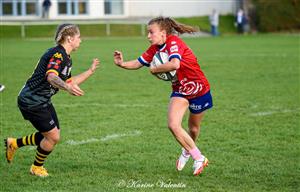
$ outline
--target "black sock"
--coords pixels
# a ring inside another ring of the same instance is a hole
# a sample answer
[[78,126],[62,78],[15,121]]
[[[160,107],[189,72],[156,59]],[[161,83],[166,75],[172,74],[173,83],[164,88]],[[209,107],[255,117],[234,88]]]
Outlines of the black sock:
[[37,132],[30,135],[26,136],[25,136],[21,138],[19,138],[17,139],[17,143],[18,147],[22,147],[28,145],[34,145],[39,146],[39,145],[41,141],[44,137],[40,132]]
[[51,152],[50,150],[49,152],[44,150],[39,146],[38,146],[36,151],[35,162],[34,160],[34,165],[39,166],[43,166],[44,162],[47,157]]

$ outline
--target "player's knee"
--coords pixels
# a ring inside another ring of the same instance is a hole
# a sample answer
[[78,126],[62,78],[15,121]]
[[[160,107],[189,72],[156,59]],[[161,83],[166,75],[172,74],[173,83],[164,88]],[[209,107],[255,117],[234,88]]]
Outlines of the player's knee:
[[189,131],[193,134],[198,134],[200,127],[201,126],[194,125],[189,127]]
[[57,135],[53,137],[52,140],[54,144],[57,144],[60,140],[60,135]]
[[47,140],[53,144],[53,145],[57,144],[60,140],[60,135],[58,134],[54,134],[52,135],[48,137],[47,136]]
[[175,123],[169,122],[168,124],[168,128],[174,133],[178,132],[181,127],[177,124]]

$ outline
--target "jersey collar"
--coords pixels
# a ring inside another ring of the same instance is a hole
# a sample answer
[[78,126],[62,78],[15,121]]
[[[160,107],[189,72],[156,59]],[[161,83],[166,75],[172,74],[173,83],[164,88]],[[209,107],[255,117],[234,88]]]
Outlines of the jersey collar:
[[159,51],[162,51],[164,48],[165,50],[166,44],[165,42],[164,44],[160,45],[158,45]]
[[65,49],[62,45],[59,44],[57,47],[63,51],[66,56],[67,54],[68,58],[70,58],[70,55],[68,55]]

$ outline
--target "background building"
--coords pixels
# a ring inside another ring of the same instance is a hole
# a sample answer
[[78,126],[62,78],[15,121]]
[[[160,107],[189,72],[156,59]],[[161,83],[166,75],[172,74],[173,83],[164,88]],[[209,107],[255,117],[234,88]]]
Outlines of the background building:
[[[52,6],[50,7],[49,20],[72,19],[101,19],[118,18],[151,17],[160,15],[176,17],[184,17],[208,15],[211,13],[212,9],[216,9],[221,14],[235,14],[237,7],[237,0],[231,0],[207,1],[205,0],[52,0]],[[42,6],[43,0],[0,0],[0,12],[1,20],[37,20],[41,18],[42,12]]]

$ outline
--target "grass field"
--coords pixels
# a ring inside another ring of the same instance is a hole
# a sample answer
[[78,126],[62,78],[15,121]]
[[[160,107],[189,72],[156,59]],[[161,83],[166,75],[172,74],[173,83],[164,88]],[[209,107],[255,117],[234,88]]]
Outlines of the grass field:
[[[201,65],[211,84],[214,101],[214,108],[208,111],[202,125],[201,136],[197,144],[210,160],[210,165],[199,178],[192,176],[192,160],[183,171],[178,173],[175,169],[175,162],[180,152],[180,148],[166,126],[166,116],[170,90],[170,85],[151,76],[146,68],[136,71],[126,71],[114,66],[112,58],[113,49],[123,50],[126,59],[136,59],[148,45],[144,38],[116,38],[84,39],[81,47],[73,56],[73,75],[88,68],[93,57],[99,57],[102,65],[95,75],[81,87],[87,93],[82,97],[72,97],[62,91],[54,97],[53,101],[60,119],[62,140],[44,164],[51,176],[43,179],[29,176],[29,168],[34,158],[35,150],[31,147],[23,148],[18,151],[12,164],[6,164],[4,149],[0,153],[0,191],[196,191],[234,191],[238,192],[279,191],[299,191],[300,171],[299,160],[300,156],[299,145],[300,140],[299,125],[300,114],[299,35],[283,35],[229,36],[217,38],[193,38],[185,40],[198,57]],[[24,121],[16,105],[17,94],[32,71],[37,61],[45,49],[53,45],[50,39],[29,39],[23,40],[1,39],[0,82],[6,85],[6,90],[0,94],[0,140],[10,136],[18,137],[30,134],[35,131],[28,122]],[[185,118],[184,127],[188,124]]]

